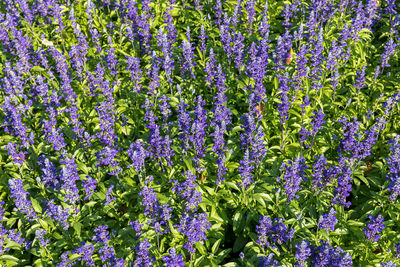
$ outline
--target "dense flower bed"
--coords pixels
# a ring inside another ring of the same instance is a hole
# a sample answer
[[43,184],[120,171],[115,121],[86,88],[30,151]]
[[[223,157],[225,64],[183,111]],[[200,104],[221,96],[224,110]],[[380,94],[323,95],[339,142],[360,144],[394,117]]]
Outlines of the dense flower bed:
[[394,266],[400,262],[400,119],[398,103],[400,99],[400,6],[395,0],[352,0],[266,1],[243,0],[231,1],[141,0],[5,0],[0,3],[0,114],[0,264],[7,266],[257,266]]

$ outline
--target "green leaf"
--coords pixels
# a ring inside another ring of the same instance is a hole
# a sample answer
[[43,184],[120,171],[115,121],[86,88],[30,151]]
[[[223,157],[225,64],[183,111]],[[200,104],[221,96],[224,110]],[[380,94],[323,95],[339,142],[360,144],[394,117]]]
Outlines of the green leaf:
[[47,71],[45,69],[39,66],[35,66],[31,68],[31,71],[38,72],[42,72]]
[[196,248],[201,255],[207,255],[207,251],[203,244],[199,243],[201,242],[196,242],[195,245]]
[[40,205],[37,200],[31,197],[31,201],[33,208],[35,211],[35,212],[40,214],[42,213],[42,209]]
[[40,219],[38,220],[40,224],[42,227],[42,228],[47,229],[48,229],[48,225],[47,222],[42,219]]
[[364,227],[364,223],[362,222],[357,221],[353,220],[348,220],[347,223],[352,226],[363,227]]
[[16,250],[20,248],[22,246],[20,245],[19,244],[15,242],[10,240],[10,242],[9,240],[5,246],[5,248],[11,249],[15,249]]
[[244,221],[244,210],[242,210],[237,212],[236,212],[233,218],[233,229],[236,233],[241,231],[243,227]]
[[73,224],[73,227],[77,236],[80,236],[82,227],[82,224],[79,222],[77,222]]
[[44,264],[46,263],[41,260],[43,259],[38,259],[34,262],[34,266],[47,266]]
[[4,261],[7,263],[7,267],[9,263],[10,264],[14,265],[18,264],[20,260],[17,258],[13,256],[9,255],[4,255],[0,256],[0,261]]
[[216,254],[218,250],[220,244],[222,240],[223,239],[218,239],[214,244],[212,247],[212,250],[211,250],[213,254]]
[[246,242],[244,238],[242,237],[244,236],[239,236],[235,241],[234,243],[233,250],[234,253],[238,252],[245,246]]
[[234,262],[230,262],[223,265],[225,267],[237,267],[238,265],[238,264]]
[[232,249],[230,248],[228,249],[226,249],[220,252],[217,257],[217,262],[221,262],[228,256]]

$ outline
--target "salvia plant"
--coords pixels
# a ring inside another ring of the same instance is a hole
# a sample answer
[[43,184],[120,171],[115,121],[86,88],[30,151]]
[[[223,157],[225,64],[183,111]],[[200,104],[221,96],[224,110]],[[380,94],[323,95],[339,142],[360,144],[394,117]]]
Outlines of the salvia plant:
[[0,266],[342,266],[395,266],[400,264],[400,3],[394,0],[203,0],[3,0],[0,7]]

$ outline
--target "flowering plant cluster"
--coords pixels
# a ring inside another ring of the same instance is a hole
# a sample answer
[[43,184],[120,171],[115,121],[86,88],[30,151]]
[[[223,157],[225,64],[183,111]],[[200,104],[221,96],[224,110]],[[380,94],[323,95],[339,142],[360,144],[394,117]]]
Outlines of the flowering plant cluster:
[[0,7],[0,266],[359,266],[395,266],[400,262],[400,4],[394,0],[233,0],[3,0]]

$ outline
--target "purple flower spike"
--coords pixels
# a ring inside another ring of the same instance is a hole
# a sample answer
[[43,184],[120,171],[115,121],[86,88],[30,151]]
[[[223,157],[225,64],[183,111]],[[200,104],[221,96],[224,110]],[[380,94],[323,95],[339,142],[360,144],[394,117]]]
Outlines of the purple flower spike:
[[397,198],[400,193],[400,139],[400,135],[398,135],[388,143],[391,144],[391,149],[390,147],[391,153],[390,155],[386,160],[389,167],[389,172],[386,177],[390,181],[388,189],[391,193],[390,197],[391,201],[393,201]]
[[311,250],[309,242],[305,240],[303,240],[298,244],[296,246],[297,249],[296,254],[296,258],[298,262],[297,262],[296,266],[301,267],[307,266],[306,265],[306,261],[311,255]]
[[176,249],[175,248],[171,248],[170,250],[169,248],[169,255],[167,256],[163,256],[162,258],[165,263],[166,266],[177,267],[184,267],[185,265],[185,263],[183,259],[183,255],[179,254],[177,255]]
[[380,215],[377,215],[379,216],[375,218],[371,215],[369,215],[369,220],[370,218],[371,222],[366,224],[367,228],[363,229],[363,231],[365,234],[367,239],[371,241],[376,242],[381,238],[381,235],[378,234],[381,233],[385,227],[384,223],[383,225],[384,218]]
[[331,208],[328,214],[324,214],[320,217],[319,222],[319,227],[322,229],[324,229],[329,232],[330,231],[334,231],[335,229],[335,225],[336,225],[338,221],[335,215],[336,215],[336,211],[332,208]]

